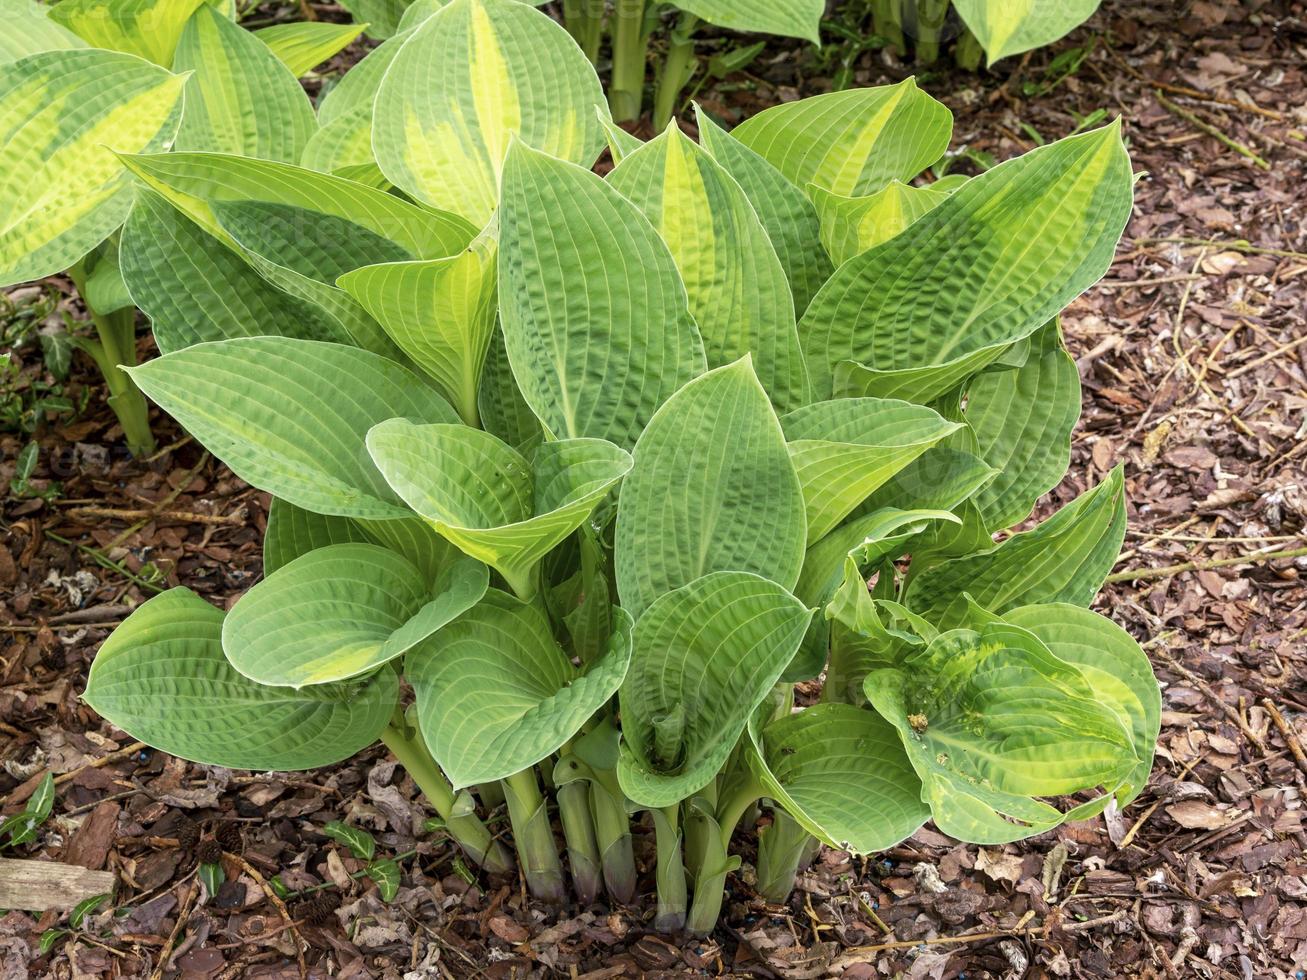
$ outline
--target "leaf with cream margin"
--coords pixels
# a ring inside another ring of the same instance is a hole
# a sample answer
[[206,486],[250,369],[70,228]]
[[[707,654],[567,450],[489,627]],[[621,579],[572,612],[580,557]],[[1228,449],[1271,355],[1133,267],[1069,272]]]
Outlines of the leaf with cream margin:
[[699,17],[710,24],[738,31],[800,38],[820,44],[819,25],[826,8],[823,0],[677,0],[675,7]]
[[944,179],[922,188],[906,184],[896,179],[880,190],[863,197],[842,196],[812,185],[807,189],[820,218],[822,243],[835,265],[840,265],[857,255],[894,237],[944,200],[955,186],[949,181],[950,190],[936,186],[945,184]]
[[1062,37],[1089,18],[1099,6],[1101,0],[954,0],[954,6],[962,20],[975,36],[986,53],[989,66],[1005,57],[1048,45]]
[[29,55],[51,50],[78,48],[88,46],[81,38],[49,17],[50,6],[37,0],[0,0],[0,19],[5,25],[5,31],[0,37],[0,65],[19,60]]
[[253,36],[266,45],[297,79],[305,75],[314,68],[345,49],[358,38],[366,25],[329,23],[318,21],[304,21],[274,25],[253,31]]
[[195,11],[204,4],[204,0],[63,0],[51,7],[49,17],[86,41],[91,47],[133,54],[165,68],[171,67],[175,50],[186,23]]
[[205,764],[260,771],[299,771],[335,764],[375,742],[394,712],[399,694],[396,673],[383,669],[367,679],[301,690],[261,685],[241,676],[228,662],[220,645],[224,614],[186,588],[175,588],[149,599],[128,617],[99,649],[90,671],[84,700],[112,724],[154,747],[177,757]]
[[276,571],[245,593],[228,613],[222,631],[223,648],[230,663],[241,674],[261,684],[299,688],[354,678],[400,657],[479,602],[489,585],[487,567],[466,557],[452,564],[429,586],[421,571],[404,557],[374,544],[344,543],[313,550]]

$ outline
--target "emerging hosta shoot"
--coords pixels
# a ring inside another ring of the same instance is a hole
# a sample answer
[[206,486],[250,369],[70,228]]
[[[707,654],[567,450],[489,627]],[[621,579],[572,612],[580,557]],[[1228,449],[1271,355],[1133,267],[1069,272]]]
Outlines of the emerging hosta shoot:
[[[911,83],[821,96],[765,111],[729,132],[704,115],[698,143],[672,127],[646,144],[614,136],[612,174],[593,174],[610,118],[591,64],[560,26],[518,0],[453,0],[365,60],[338,88],[351,102],[321,111],[366,137],[343,177],[221,145],[163,154],[156,134],[173,124],[176,77],[128,57],[142,135],[117,178],[82,204],[121,221],[123,277],[152,321],[165,356],[129,371],[139,387],[242,478],[272,495],[262,580],[225,614],[183,588],[147,601],[104,643],[84,698],[131,735],[190,760],[250,769],[304,769],[336,763],[380,740],[403,765],[469,858],[494,873],[512,864],[482,821],[503,801],[526,882],[540,898],[626,901],[651,886],[659,928],[713,929],[745,815],[770,810],[757,865],[764,894],[781,901],[818,842],[864,854],[893,846],[929,820],[959,840],[997,844],[1130,802],[1148,777],[1159,720],[1159,695],[1147,661],[1132,637],[1088,608],[1116,558],[1125,528],[1124,483],[1119,469],[1043,521],[1013,532],[1066,472],[1079,377],[1062,343],[1057,314],[1105,272],[1132,205],[1132,171],[1116,124],[1047,145],[971,179],[913,184],[949,144],[950,113]],[[641,879],[631,842],[637,831],[655,835],[658,867]],[[794,683],[824,677],[819,703],[796,705]],[[79,251],[50,232],[51,269]]]

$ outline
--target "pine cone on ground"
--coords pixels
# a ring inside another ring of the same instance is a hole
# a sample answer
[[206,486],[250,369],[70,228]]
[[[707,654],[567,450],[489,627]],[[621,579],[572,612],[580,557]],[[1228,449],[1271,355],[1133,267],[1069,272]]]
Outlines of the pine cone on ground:
[[179,846],[183,851],[194,851],[200,840],[200,833],[198,825],[188,818],[184,818],[179,824],[176,833]]
[[332,892],[322,892],[297,902],[293,910],[294,917],[312,925],[318,926],[326,924],[332,919],[334,911],[340,906],[340,896]]
[[243,839],[239,825],[234,822],[221,822],[214,828],[214,838],[221,846],[223,850],[229,853],[238,854],[243,851]]
[[220,862],[223,849],[219,842],[211,838],[206,838],[199,843],[196,851],[197,859],[200,864],[213,864]]

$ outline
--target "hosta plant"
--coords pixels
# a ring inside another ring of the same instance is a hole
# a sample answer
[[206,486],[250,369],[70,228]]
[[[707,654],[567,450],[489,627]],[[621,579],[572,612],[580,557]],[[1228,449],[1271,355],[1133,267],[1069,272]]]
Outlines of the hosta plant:
[[[949,144],[951,115],[911,83],[819,96],[765,111],[729,132],[701,114],[697,142],[673,127],[643,144],[610,127],[592,64],[561,26],[516,0],[454,0],[420,23],[383,70],[365,120],[379,171],[402,195],[306,168],[212,151],[124,155],[139,192],[122,240],[123,264],[167,354],[129,372],[142,389],[240,477],[273,496],[264,545],[265,576],[225,613],[183,587],[148,600],[100,648],[84,699],[131,735],[181,757],[235,768],[295,770],[334,764],[380,741],[394,754],[472,862],[502,872],[512,861],[485,823],[487,809],[505,806],[524,879],[540,899],[627,902],[651,884],[660,928],[711,930],[733,868],[732,835],[771,814],[759,838],[758,885],[779,901],[818,842],[864,854],[894,846],[929,820],[960,840],[990,844],[1018,839],[1129,801],[1143,788],[1159,723],[1159,695],[1147,661],[1130,635],[1088,608],[1122,544],[1126,509],[1120,469],[1044,520],[1015,531],[1066,471],[1080,391],[1057,315],[1105,272],[1132,205],[1132,174],[1117,124],[1056,142],[969,179],[912,184]],[[631,838],[652,833],[657,865],[641,876]],[[796,704],[795,683],[825,678],[817,703]],[[606,179],[590,171],[608,139],[617,164]]]
[[319,128],[313,108],[297,78],[347,45],[362,29],[354,24],[290,23],[251,32],[236,26],[233,6],[194,0],[65,0],[52,8],[32,0],[0,0],[4,28],[0,53],[0,287],[67,271],[95,327],[96,337],[74,337],[72,342],[94,360],[106,379],[109,403],[134,454],[153,448],[145,400],[121,368],[136,364],[135,295],[120,272],[120,228],[132,208],[134,187],[116,153],[156,153],[170,148],[233,153],[297,163]]

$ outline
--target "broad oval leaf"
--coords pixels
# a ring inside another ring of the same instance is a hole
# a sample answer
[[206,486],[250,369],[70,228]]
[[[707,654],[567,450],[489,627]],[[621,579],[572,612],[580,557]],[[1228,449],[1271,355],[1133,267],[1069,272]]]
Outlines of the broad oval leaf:
[[179,124],[184,76],[174,75],[133,56],[94,49],[49,50],[0,67],[0,233],[0,286],[40,278],[68,268],[111,234],[125,220],[132,202],[131,180],[113,151],[134,152],[163,150],[172,140]]
[[812,185],[807,189],[820,218],[822,244],[836,266],[873,247],[891,239],[947,198],[950,191],[937,188],[934,184],[918,188],[896,179],[878,191],[863,197],[842,196]]
[[880,190],[892,180],[908,181],[941,157],[947,149],[953,124],[950,110],[918,88],[911,76],[896,85],[832,92],[774,106],[747,119],[731,131],[733,137],[769,161],[799,189],[811,184],[842,196],[862,196]]
[[819,25],[826,6],[823,0],[677,0],[676,7],[696,15],[711,24],[739,31],[801,38],[820,44]]
[[[1130,211],[1133,180],[1117,122],[1106,127],[1049,144],[974,177],[902,233],[842,264],[804,314],[800,329],[816,396],[827,397],[839,387],[862,394],[889,395],[925,402],[945,392],[998,357],[1010,345],[1027,337],[1104,274]],[[838,376],[841,362],[854,368],[856,384]]]
[[175,50],[186,23],[196,9],[204,4],[205,0],[62,0],[51,8],[50,17],[83,39],[94,48],[123,52],[138,56],[166,68],[171,66]]
[[709,367],[718,367],[751,353],[761,382],[780,411],[796,408],[808,402],[809,385],[797,334],[793,298],[783,269],[767,234],[740,186],[711,155],[681,133],[674,122],[664,133],[626,156],[607,178],[611,185],[641,208],[670,249],[688,293],[690,309],[703,338]]
[[1079,667],[1095,697],[1112,709],[1130,734],[1138,762],[1116,793],[1119,805],[1125,806],[1143,791],[1151,770],[1160,727],[1161,699],[1159,687],[1147,657],[1133,637],[1108,619],[1090,610],[1065,603],[1047,603],[1019,607],[1003,614],[1003,620],[1032,632],[1058,658]]
[[269,48],[296,78],[306,75],[315,67],[346,48],[362,34],[363,26],[356,24],[339,24],[316,21],[303,21],[275,25],[254,31],[253,36]]
[[623,732],[618,777],[624,793],[641,806],[664,807],[688,798],[714,778],[732,751],[751,714],[766,697],[797,648],[813,612],[778,584],[743,571],[714,572],[659,597],[636,622],[630,671],[619,692]]
[[220,152],[290,163],[297,162],[310,135],[318,128],[309,98],[292,73],[261,41],[208,3],[201,3],[183,29],[174,57],[173,70],[194,72],[187,86],[185,111],[176,141],[177,150]]
[[1008,538],[990,551],[945,561],[918,574],[910,582],[903,598],[906,605],[932,622],[960,595],[968,592],[981,607],[1000,615],[1010,609],[1036,602],[1066,602],[1088,607],[1118,557],[1125,531],[1124,480],[1119,466],[1101,484],[1086,492],[1034,528]]
[[754,723],[750,723],[749,764],[767,793],[810,833],[831,847],[861,855],[891,848],[913,834],[930,818],[930,808],[922,801],[922,786],[905,753],[895,727],[874,712],[844,704],[827,703],[815,705],[770,723],[759,734]]
[[1099,6],[1101,0],[954,0],[954,5],[959,15],[985,50],[989,64],[1007,56],[1047,45],[1062,37],[1089,18]]
[[382,171],[393,184],[425,203],[460,214],[479,226],[487,222],[498,200],[501,170],[513,136],[549,155],[589,167],[601,152],[605,140],[596,110],[607,111],[600,84],[592,65],[568,33],[544,14],[514,0],[455,0],[417,26],[386,72],[377,94],[373,124],[374,151]]
[[368,430],[377,423],[397,416],[436,422],[454,422],[456,415],[448,403],[407,369],[376,354],[342,345],[274,337],[255,337],[198,344],[128,370],[143,391],[183,425],[192,435],[247,482],[316,513],[382,520],[412,517],[369,460],[363,443]]
[[799,578],[806,538],[803,493],[788,452],[781,427],[747,357],[695,379],[670,398],[649,423],[635,448],[635,464],[623,487],[615,535],[616,579],[623,606],[639,619],[657,598],[715,571],[752,572],[791,590]]
[[273,497],[268,510],[267,523],[262,549],[264,574],[269,576],[292,561],[314,550],[342,543],[370,543],[371,539],[358,523],[348,518],[317,514],[303,509],[281,498]]
[[805,500],[809,547],[841,523],[859,504],[920,455],[961,427],[928,408],[896,400],[867,398],[818,402],[783,416],[780,421]]
[[416,425],[399,417],[376,425],[366,436],[372,458],[393,489],[436,530],[465,553],[498,569],[519,595],[530,596],[536,589],[532,573],[537,563],[585,521],[608,492],[632,467],[630,455],[604,440],[581,439],[546,442],[536,448],[530,459],[489,433],[462,425]]
[[646,217],[630,202],[594,173],[530,149],[519,141],[510,149],[504,170],[500,226],[500,312],[508,357],[523,397],[554,438],[599,437],[629,449],[660,405],[675,391],[706,368],[703,343],[688,307],[687,296],[671,254]]
[[407,656],[406,673],[416,692],[419,726],[428,748],[456,788],[503,778],[532,766],[561,747],[612,697],[626,674],[631,654],[630,618],[619,612],[618,626],[602,655],[580,672],[554,639],[550,623],[539,607],[492,589],[483,600]]
[[223,655],[221,641],[223,614],[186,588],[174,588],[145,602],[104,642],[92,664],[84,700],[117,727],[156,748],[191,761],[242,769],[294,771],[334,764],[373,743],[391,717],[399,694],[395,672],[385,669],[366,680],[299,691],[254,683],[235,671]]
[[295,559],[254,586],[232,607],[223,626],[222,643],[229,661],[238,672],[258,683],[299,688],[349,679],[370,672],[402,655],[480,601],[489,584],[486,566],[467,558],[451,564],[431,586],[418,568],[400,555],[372,544],[342,543],[315,550]]
[[865,678],[865,692],[875,709],[898,729],[904,747],[921,781],[936,824],[943,832],[966,842],[990,844],[1008,842],[1053,828],[1064,819],[1064,814],[1038,797],[1065,795],[1100,786],[1116,787],[1138,763],[1129,736],[1112,708],[1097,700],[1080,669],[1055,657],[1029,632],[996,619],[979,630],[957,629],[940,634],[923,651],[907,655],[902,668],[874,671]]
[[45,51],[85,47],[86,43],[79,37],[49,17],[50,7],[38,0],[0,0],[0,19],[5,25],[5,32],[0,35],[0,65],[18,60],[27,56]]

